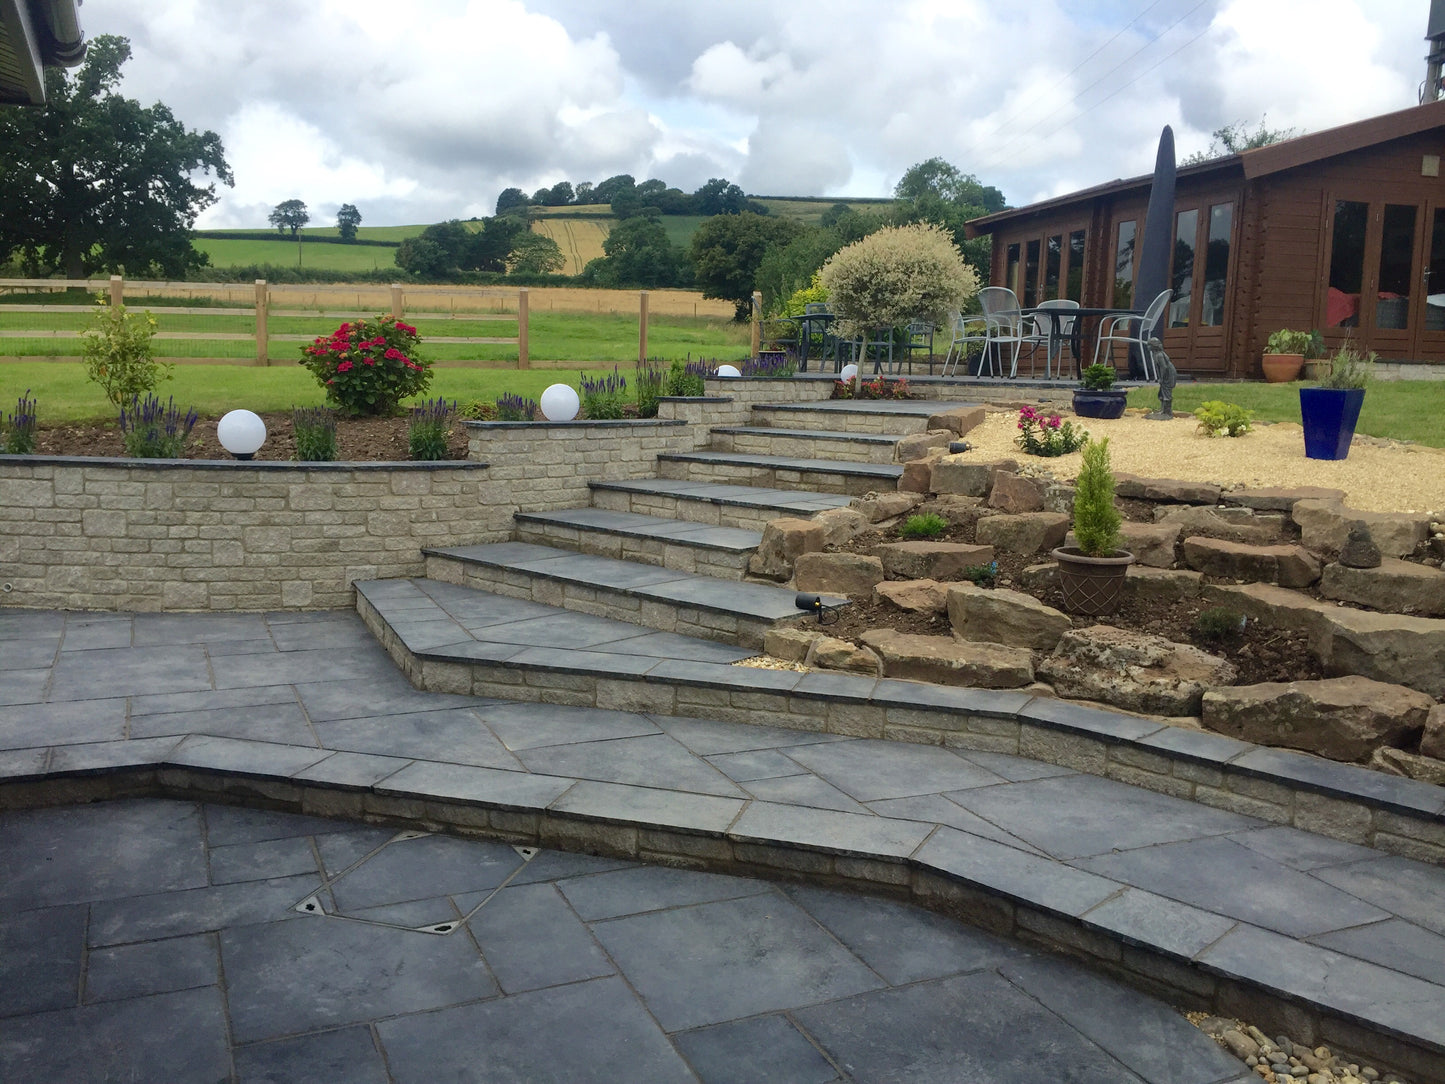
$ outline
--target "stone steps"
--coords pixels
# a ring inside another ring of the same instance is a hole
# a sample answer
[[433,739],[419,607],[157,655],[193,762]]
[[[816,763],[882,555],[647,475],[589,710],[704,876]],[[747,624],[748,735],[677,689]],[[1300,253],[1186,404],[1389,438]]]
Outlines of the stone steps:
[[928,400],[827,400],[819,402],[755,404],[752,408],[753,424],[784,429],[799,428],[831,430],[863,434],[881,434],[899,437],[926,431],[929,417],[951,411],[978,407],[975,402]]
[[810,459],[839,460],[851,462],[892,463],[898,438],[890,434],[864,434],[825,430],[776,428],[767,426],[724,426],[711,429],[711,446],[714,451]]
[[536,513],[515,513],[515,540],[731,580],[742,580],[749,557],[761,541],[760,532],[629,512],[587,507]]
[[758,531],[770,520],[786,516],[809,517],[817,512],[847,505],[850,497],[839,494],[826,494],[774,488],[690,481],[682,479],[637,479],[590,482],[591,504],[596,508]]
[[[521,542],[425,550],[427,577],[515,598],[657,630],[728,643],[755,651],[760,650],[766,632],[780,624],[798,623],[810,617],[794,606],[795,592],[770,585],[737,582],[601,556]],[[544,643],[554,649],[585,648],[587,643],[550,640]],[[827,608],[846,604],[846,598],[825,598]]]
[[860,496],[872,490],[895,490],[903,469],[899,464],[854,462],[825,459],[796,459],[775,456],[711,451],[664,453],[657,456],[659,477],[728,485],[745,485],[769,488],[803,490],[818,493]]

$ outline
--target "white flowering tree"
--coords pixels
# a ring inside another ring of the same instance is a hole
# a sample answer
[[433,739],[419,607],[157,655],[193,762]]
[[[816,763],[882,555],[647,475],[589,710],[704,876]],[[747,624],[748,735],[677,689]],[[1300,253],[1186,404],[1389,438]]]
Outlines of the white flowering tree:
[[915,319],[927,319],[941,325],[947,322],[949,312],[960,310],[979,290],[978,275],[964,260],[947,230],[934,224],[915,224],[884,228],[838,251],[824,264],[819,277],[837,316],[850,329],[899,326]]

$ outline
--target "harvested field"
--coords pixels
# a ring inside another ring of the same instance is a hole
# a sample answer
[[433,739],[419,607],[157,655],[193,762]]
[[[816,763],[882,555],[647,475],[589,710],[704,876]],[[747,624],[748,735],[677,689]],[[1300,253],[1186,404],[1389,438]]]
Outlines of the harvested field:
[[552,239],[558,246],[567,261],[562,272],[569,275],[580,274],[590,260],[604,256],[603,245],[610,231],[613,219],[596,216],[586,218],[556,217],[537,218],[532,225],[532,231]]

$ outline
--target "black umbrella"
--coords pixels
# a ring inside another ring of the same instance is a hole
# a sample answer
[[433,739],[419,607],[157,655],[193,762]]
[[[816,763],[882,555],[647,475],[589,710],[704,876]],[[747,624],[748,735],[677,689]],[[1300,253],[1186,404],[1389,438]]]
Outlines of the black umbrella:
[[[1172,129],[1166,125],[1161,134],[1144,227],[1144,234],[1137,272],[1134,297],[1136,311],[1142,312],[1155,297],[1170,285],[1168,280],[1174,229],[1173,225],[1176,172],[1175,153]],[[1136,347],[1130,354],[1130,377],[1141,378],[1146,374]]]

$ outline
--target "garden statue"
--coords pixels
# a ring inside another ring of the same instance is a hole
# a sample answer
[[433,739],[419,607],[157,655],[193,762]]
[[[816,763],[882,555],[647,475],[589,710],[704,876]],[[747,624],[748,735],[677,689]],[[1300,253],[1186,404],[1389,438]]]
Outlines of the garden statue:
[[1158,338],[1150,338],[1148,347],[1159,375],[1159,409],[1145,416],[1150,420],[1169,420],[1173,419],[1172,408],[1172,399],[1177,377],[1177,371]]

